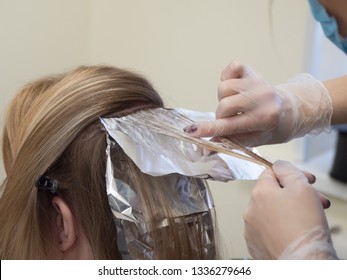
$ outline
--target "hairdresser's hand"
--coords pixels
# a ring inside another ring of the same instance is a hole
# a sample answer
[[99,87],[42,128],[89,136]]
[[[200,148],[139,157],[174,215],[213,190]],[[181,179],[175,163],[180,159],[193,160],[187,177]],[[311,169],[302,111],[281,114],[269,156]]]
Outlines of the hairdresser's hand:
[[330,239],[329,230],[327,222],[319,195],[309,183],[310,179],[306,174],[296,168],[288,162],[278,161],[273,166],[273,171],[269,169],[265,170],[260,177],[253,191],[249,205],[244,214],[245,230],[245,237],[249,252],[254,259],[318,259],[337,258]]
[[322,83],[316,80],[310,74],[301,74],[284,84],[276,86],[269,84],[263,77],[248,66],[236,63],[232,63],[225,68],[221,75],[221,82],[218,93],[219,103],[216,112],[216,121],[199,122],[185,128],[185,132],[195,137],[228,136],[246,146],[256,146],[267,144],[282,143],[309,133],[316,134],[329,129],[332,115],[332,103],[327,90]]

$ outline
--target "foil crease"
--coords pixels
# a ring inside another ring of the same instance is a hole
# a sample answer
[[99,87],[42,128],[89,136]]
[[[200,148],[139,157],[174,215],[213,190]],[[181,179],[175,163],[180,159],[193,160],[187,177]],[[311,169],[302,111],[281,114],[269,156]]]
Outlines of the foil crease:
[[[211,260],[215,257],[215,246],[213,236],[213,224],[209,210],[214,206],[211,194],[204,179],[212,179],[222,181],[241,179],[249,180],[258,178],[264,167],[254,163],[232,156],[219,153],[214,153],[207,155],[205,150],[199,146],[175,137],[171,137],[160,132],[163,127],[152,129],[139,125],[139,119],[143,115],[135,113],[121,118],[102,118],[101,121],[107,132],[107,167],[105,176],[108,198],[111,210],[114,216],[117,229],[118,249],[124,259],[132,259],[139,255],[144,259],[155,259],[156,257],[153,247],[154,243],[151,233],[154,229],[146,219],[145,208],[139,199],[134,187],[115,177],[112,159],[113,148],[119,145],[134,162],[142,172],[154,176],[161,176],[166,180],[163,188],[172,187],[178,196],[173,198],[168,194],[171,212],[178,222],[183,221],[178,217],[184,217],[197,213],[202,213],[204,217],[203,226],[206,230],[204,255]],[[190,111],[183,109],[177,109],[180,114],[184,114],[187,118],[177,118],[166,115],[165,109],[158,109],[158,115],[152,120],[154,124],[167,124],[172,128],[180,130],[194,121],[209,120],[214,119],[214,115],[210,113],[203,113]],[[155,225],[156,229],[168,226],[168,220],[164,218]],[[193,244],[192,237],[188,236],[189,241]]]
[[[133,259],[134,255],[141,255],[145,259],[155,259],[156,257],[153,248],[154,241],[151,237],[151,233],[152,229],[146,220],[144,214],[143,206],[139,200],[134,188],[114,176],[114,170],[112,160],[113,147],[117,144],[107,136],[107,146],[106,153],[107,157],[106,174],[106,188],[110,207],[114,217],[117,230],[118,247],[123,259]],[[186,216],[197,213],[204,213],[208,214],[210,209],[214,206],[211,194],[205,181],[201,179],[193,179],[180,174],[169,174],[164,176],[166,185],[162,188],[169,186],[179,195],[170,199],[170,209],[174,217]],[[214,246],[206,235],[207,245],[206,254],[212,254],[211,251]],[[167,220],[165,218],[156,224],[156,229],[168,226]],[[135,224],[137,229],[135,233],[129,223]],[[203,225],[205,227],[212,227],[211,221]]]
[[[206,150],[194,144],[188,142],[181,139],[162,134],[160,130],[165,130],[165,126],[157,129],[149,129],[144,125],[140,125],[145,112],[132,114],[121,118],[102,118],[101,121],[108,133],[122,148],[126,153],[136,164],[142,172],[155,176],[160,176],[173,173],[178,173],[184,175],[205,178],[209,178],[220,181],[239,180],[257,180],[264,167],[258,164],[232,156],[220,153],[206,154]],[[214,119],[213,113],[204,113],[191,111],[184,109],[174,109],[183,115],[187,118],[178,118],[167,116],[170,110],[159,108],[157,117],[151,122],[168,125],[168,129],[172,128],[182,131],[184,127],[192,123],[192,121],[210,120]]]

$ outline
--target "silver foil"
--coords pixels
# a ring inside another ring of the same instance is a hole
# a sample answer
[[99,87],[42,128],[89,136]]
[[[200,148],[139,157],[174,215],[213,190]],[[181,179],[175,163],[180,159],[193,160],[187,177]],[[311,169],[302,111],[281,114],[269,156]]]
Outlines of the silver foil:
[[[216,153],[208,154],[202,147],[175,136],[180,133],[184,136],[183,128],[195,121],[215,119],[213,113],[204,113],[191,111],[183,109],[168,110],[160,108],[152,110],[152,114],[143,111],[120,118],[102,118],[101,121],[108,133],[121,147],[125,152],[136,164],[142,172],[155,176],[160,176],[173,173],[204,178],[211,178],[218,181],[241,180],[254,180],[258,178],[264,167],[256,163],[221,153]],[[187,118],[177,117],[176,111]],[[242,152],[236,150],[235,152],[242,154]]]
[[[121,180],[115,177],[112,159],[113,148],[116,144],[107,136],[107,153],[106,180],[107,194],[110,207],[116,222],[117,230],[118,247],[123,259],[133,259],[132,254],[141,255],[147,259],[155,259],[155,254],[153,250],[153,240],[151,240],[151,229],[144,217],[144,212],[142,204],[133,188]],[[211,194],[205,181],[201,179],[193,180],[186,176],[179,174],[163,175],[165,179],[165,187],[173,188],[178,197],[173,197],[168,194],[171,212],[173,213],[173,217],[178,217],[185,216],[197,213],[207,213],[214,206]],[[165,218],[155,226],[158,228],[168,226],[167,220]],[[130,228],[129,223],[134,223],[137,228],[136,235]],[[211,248],[215,248],[206,235],[207,242]],[[211,228],[211,220],[203,226]],[[207,247],[206,254],[211,254]]]
[[[152,244],[150,224],[145,220],[144,209],[133,187],[114,176],[112,157],[113,148],[118,144],[135,163],[141,171],[152,176],[164,176],[165,182],[164,188],[170,186],[178,194],[177,198],[170,198],[170,208],[175,218],[198,213],[206,213],[204,227],[209,230],[213,230],[212,222],[208,211],[213,207],[213,200],[206,183],[202,178],[210,178],[215,180],[224,181],[239,179],[257,179],[264,168],[260,165],[227,155],[218,153],[207,155],[205,150],[196,145],[173,136],[161,133],[163,128],[160,124],[169,125],[180,131],[192,121],[207,120],[213,119],[213,114],[188,111],[183,109],[178,109],[179,112],[184,114],[187,118],[174,118],[159,109],[158,116],[150,120],[159,126],[152,129],[138,124],[143,121],[143,115],[135,114],[120,118],[102,118],[101,121],[108,133],[107,142],[107,162],[106,179],[107,193],[111,210],[115,218],[117,229],[118,247],[124,259],[131,259],[140,252],[145,259],[156,259]],[[215,243],[209,236],[205,236],[206,248],[206,256],[214,256]],[[165,218],[155,226],[158,228],[168,226]],[[131,225],[136,225],[137,231],[131,230]],[[192,180],[191,177],[200,178]]]

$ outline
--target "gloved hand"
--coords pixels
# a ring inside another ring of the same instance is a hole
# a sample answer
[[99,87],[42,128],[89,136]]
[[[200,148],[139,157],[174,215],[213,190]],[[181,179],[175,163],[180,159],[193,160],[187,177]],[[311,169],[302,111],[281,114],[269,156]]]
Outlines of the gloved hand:
[[310,184],[307,176],[302,172],[288,162],[278,161],[273,166],[273,171],[269,169],[265,170],[260,177],[253,191],[249,205],[244,214],[245,230],[244,236],[251,256],[256,259],[336,259],[337,257],[330,237],[328,224],[326,218],[319,195]]
[[263,77],[248,66],[236,63],[232,63],[222,72],[221,81],[218,92],[219,104],[216,111],[216,121],[199,122],[185,128],[184,131],[195,137],[227,136],[246,146],[259,146],[265,144],[283,143],[306,134],[317,134],[323,131],[329,131],[333,109],[331,100],[327,90],[323,84],[308,74],[301,74],[281,85],[275,86],[270,85]]

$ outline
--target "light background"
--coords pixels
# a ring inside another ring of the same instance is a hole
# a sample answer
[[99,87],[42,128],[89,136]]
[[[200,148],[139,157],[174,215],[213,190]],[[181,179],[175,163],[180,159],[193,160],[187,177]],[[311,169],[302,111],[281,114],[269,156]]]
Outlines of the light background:
[[[217,91],[220,73],[229,62],[236,60],[249,64],[260,72],[272,83],[281,83],[297,73],[312,70],[312,45],[315,27],[306,1],[300,0],[287,1],[277,0],[271,5],[269,0],[174,0],[63,0],[59,1],[49,0],[0,0],[0,109],[2,126],[5,108],[16,91],[25,83],[40,76],[68,70],[82,64],[86,65],[104,63],[126,68],[136,71],[144,75],[151,81],[161,94],[168,107],[184,107],[190,109],[204,111],[214,111],[217,105]],[[247,258],[247,252],[243,238],[243,224],[242,215],[249,198],[254,182],[210,183],[215,198],[221,234],[225,250],[225,258]],[[284,159],[299,162],[305,159],[305,140],[301,139],[287,144],[261,148],[260,150],[269,160]],[[1,168],[0,177],[4,179],[5,175]]]

